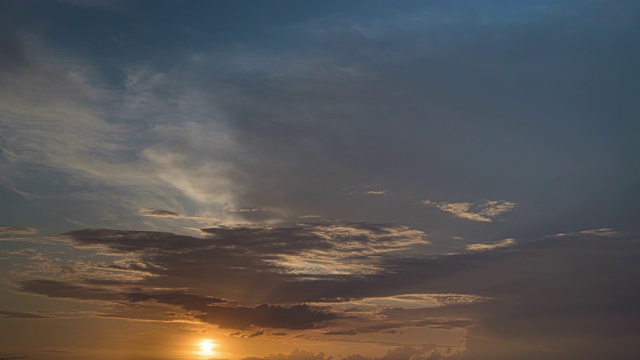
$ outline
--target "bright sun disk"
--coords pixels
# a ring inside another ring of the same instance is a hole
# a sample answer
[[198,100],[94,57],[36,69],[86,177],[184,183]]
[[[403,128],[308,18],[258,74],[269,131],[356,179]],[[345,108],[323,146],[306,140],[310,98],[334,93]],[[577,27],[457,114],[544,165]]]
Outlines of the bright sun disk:
[[213,341],[208,339],[205,339],[201,341],[199,345],[200,345],[201,351],[205,354],[211,354],[213,349],[216,345]]

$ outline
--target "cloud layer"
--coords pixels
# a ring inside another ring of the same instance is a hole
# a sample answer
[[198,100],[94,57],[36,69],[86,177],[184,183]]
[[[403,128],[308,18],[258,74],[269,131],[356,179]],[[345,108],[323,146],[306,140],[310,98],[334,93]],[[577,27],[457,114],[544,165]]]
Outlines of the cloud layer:
[[[167,319],[167,311],[175,318],[212,324],[225,328],[247,330],[249,335],[270,328],[297,331],[325,330],[319,336],[356,339],[373,334],[392,336],[408,329],[463,329],[466,333],[466,345],[449,354],[412,347],[399,348],[390,352],[437,358],[449,356],[466,359],[505,358],[595,359],[614,348],[614,354],[629,354],[638,349],[634,339],[640,330],[633,322],[633,305],[640,295],[630,284],[636,281],[639,247],[637,237],[609,231],[583,231],[546,237],[538,240],[518,242],[508,239],[492,244],[475,244],[468,247],[471,252],[436,256],[418,256],[402,249],[424,245],[423,235],[402,227],[361,223],[310,223],[284,227],[258,226],[203,229],[204,238],[156,232],[101,230],[84,230],[65,234],[60,238],[77,248],[125,255],[131,258],[129,267],[101,264],[102,268],[141,270],[148,275],[135,281],[104,281],[81,271],[63,281],[45,278],[24,280],[17,284],[20,291],[54,297],[119,305],[116,311],[104,308],[102,316]],[[331,258],[349,270],[339,274],[317,271],[316,267],[291,267],[291,261],[312,261],[315,253],[322,263]],[[375,272],[362,272],[363,265],[375,268]],[[590,341],[593,336],[599,336],[600,342]]]

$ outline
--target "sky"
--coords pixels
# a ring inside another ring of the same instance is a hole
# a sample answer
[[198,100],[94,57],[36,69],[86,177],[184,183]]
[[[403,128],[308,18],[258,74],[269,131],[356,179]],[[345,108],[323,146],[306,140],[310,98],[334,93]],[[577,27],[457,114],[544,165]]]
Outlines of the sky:
[[210,1],[10,0],[0,2],[0,356],[28,356],[35,360],[91,359],[294,360],[553,360],[630,359],[640,355],[640,161],[640,47],[640,3],[634,0],[436,0]]

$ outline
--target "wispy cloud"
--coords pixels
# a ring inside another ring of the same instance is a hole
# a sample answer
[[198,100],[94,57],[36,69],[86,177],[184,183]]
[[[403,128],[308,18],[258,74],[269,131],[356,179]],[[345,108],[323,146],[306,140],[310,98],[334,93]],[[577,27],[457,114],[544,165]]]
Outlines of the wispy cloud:
[[200,224],[200,226],[215,226],[232,225],[235,223],[232,221],[224,221],[214,217],[196,216],[192,216],[186,215],[171,211],[159,209],[153,209],[143,208],[138,211],[139,215],[146,217],[163,219],[186,220],[190,221],[194,223]]
[[45,316],[37,314],[21,312],[10,311],[0,310],[0,318],[24,319],[38,319],[47,318],[49,317]]
[[386,190],[370,190],[363,193],[366,195],[370,195],[379,196],[386,195],[390,195],[390,193]]
[[425,200],[420,203],[426,206],[431,206],[452,214],[456,217],[479,222],[491,222],[497,217],[502,214],[514,210],[516,203],[503,200],[493,200],[480,203],[464,202],[441,202],[430,200]]
[[158,217],[165,218],[163,217],[172,218],[180,218],[183,216],[177,213],[165,210],[157,209],[152,209],[142,208],[144,209],[140,209],[139,214],[143,216],[154,217]]
[[624,235],[624,233],[608,228],[599,228],[597,229],[590,229],[572,233],[561,233],[553,235],[555,236],[573,236],[588,235],[602,237],[616,237]]
[[349,195],[354,195],[375,196],[391,196],[393,195],[389,190],[385,189],[380,186],[376,185],[361,185],[363,186],[349,187],[343,188],[342,191]]
[[465,249],[472,251],[486,251],[501,248],[513,246],[517,243],[515,239],[510,238],[497,242],[488,244],[482,243],[468,244]]
[[[0,151],[0,180],[3,185],[33,200],[57,203],[61,199],[50,189],[53,182],[62,187],[56,192],[65,194],[65,201],[73,200],[80,203],[95,216],[102,216],[126,223],[126,213],[136,211],[142,204],[159,208],[175,208],[181,211],[190,203],[193,212],[223,214],[222,209],[234,203],[231,193],[235,186],[231,178],[235,168],[228,159],[237,147],[220,122],[198,123],[199,119],[210,116],[211,112],[202,115],[205,100],[197,94],[183,94],[169,101],[165,93],[171,89],[180,92],[174,78],[149,66],[125,67],[125,79],[120,87],[114,87],[103,79],[96,65],[87,60],[70,55],[60,48],[47,47],[37,36],[25,36],[21,43],[23,54],[27,59],[20,68],[0,72],[0,87],[8,94],[0,99]],[[46,186],[32,176],[33,172],[47,170],[49,178],[57,179]],[[216,158],[194,154],[221,154]]]
[[425,232],[401,226],[393,226],[378,224],[354,223],[346,223],[344,224],[321,224],[307,225],[299,235],[316,237],[317,245],[297,253],[283,254],[271,261],[284,269],[288,273],[311,276],[375,274],[383,270],[375,259],[382,255],[400,251],[416,245],[429,245]]
[[343,302],[335,302],[331,304],[333,307],[354,310],[358,309],[363,310],[374,310],[394,308],[399,309],[409,309],[433,307],[453,305],[470,304],[484,301],[489,299],[481,296],[466,294],[400,294],[392,296],[380,297],[371,297]]
[[10,226],[0,226],[0,237],[6,236],[17,235],[35,235],[39,233],[36,229],[28,227]]

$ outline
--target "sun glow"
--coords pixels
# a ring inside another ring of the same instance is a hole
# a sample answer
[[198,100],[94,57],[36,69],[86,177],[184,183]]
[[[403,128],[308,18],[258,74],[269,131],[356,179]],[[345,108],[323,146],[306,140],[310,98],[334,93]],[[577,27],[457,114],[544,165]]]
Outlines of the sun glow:
[[210,339],[204,339],[200,341],[199,346],[201,350],[201,353],[204,354],[209,355],[214,353],[213,349],[218,345]]

